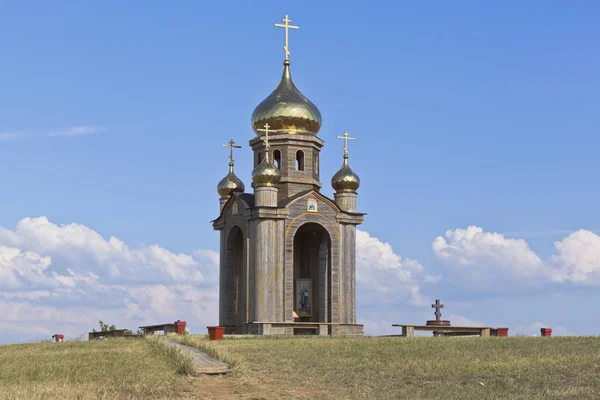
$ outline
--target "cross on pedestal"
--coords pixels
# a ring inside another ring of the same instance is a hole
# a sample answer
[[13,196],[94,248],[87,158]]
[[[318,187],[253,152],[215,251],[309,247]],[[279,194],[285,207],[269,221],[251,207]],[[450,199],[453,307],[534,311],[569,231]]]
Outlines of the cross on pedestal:
[[436,321],[441,321],[441,314],[440,309],[445,307],[444,306],[444,305],[440,303],[440,300],[438,299],[437,298],[435,304],[432,304],[432,308],[435,308],[436,310],[434,314],[436,317]]

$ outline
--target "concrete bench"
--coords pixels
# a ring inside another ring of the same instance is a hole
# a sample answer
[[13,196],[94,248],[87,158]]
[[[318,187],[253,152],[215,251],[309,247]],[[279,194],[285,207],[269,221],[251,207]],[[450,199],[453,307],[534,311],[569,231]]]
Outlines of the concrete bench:
[[178,320],[173,323],[158,324],[156,325],[142,326],[138,327],[143,330],[144,334],[151,335],[158,331],[163,331],[164,335],[175,334],[182,334],[186,326],[186,322]]
[[491,333],[493,329],[489,327],[477,327],[445,326],[423,325],[395,324],[392,324],[393,327],[402,327],[402,337],[414,337],[414,331],[432,331],[441,332],[445,336],[463,336],[474,335],[484,337],[490,337]]
[[138,337],[138,335],[132,334],[128,334],[126,329],[117,329],[119,330],[101,331],[89,332],[88,336],[88,340],[102,339],[111,338],[120,338],[124,337],[127,338],[134,337]]
[[263,335],[291,335],[298,334],[301,332],[307,334],[312,334],[321,336],[325,336],[329,334],[329,327],[332,326],[339,325],[334,323],[316,322],[256,322],[252,324],[256,326],[257,331],[252,333]]

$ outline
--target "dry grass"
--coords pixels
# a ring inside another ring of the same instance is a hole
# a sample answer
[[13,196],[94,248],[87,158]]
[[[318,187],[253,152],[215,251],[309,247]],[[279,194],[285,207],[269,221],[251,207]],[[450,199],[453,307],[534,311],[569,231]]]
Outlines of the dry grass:
[[0,346],[0,399],[146,399],[171,397],[178,386],[185,379],[182,375],[189,367],[186,359],[159,344],[155,341],[130,339],[114,339],[102,341],[51,343]]
[[367,338],[347,339],[314,337],[226,339],[221,342],[208,342],[204,336],[193,336],[184,339],[187,343],[208,351],[217,356],[232,361],[236,365],[234,375],[226,384],[234,386],[233,393],[255,393],[254,398],[274,399],[287,398],[328,399],[382,399],[407,398],[481,399],[492,398],[531,399],[553,398],[600,399],[600,337],[512,338]]
[[204,336],[188,336],[175,339],[201,349],[234,366],[234,374],[227,376],[208,376],[192,378],[185,375],[192,368],[188,360],[175,350],[162,346],[159,339],[101,341],[0,346],[0,399],[152,399],[156,398],[215,399],[386,399],[404,398],[487,399],[505,398],[516,399],[600,399],[600,337],[540,338],[515,337],[511,338],[358,338],[352,339],[308,337],[282,338],[250,337],[211,342]]

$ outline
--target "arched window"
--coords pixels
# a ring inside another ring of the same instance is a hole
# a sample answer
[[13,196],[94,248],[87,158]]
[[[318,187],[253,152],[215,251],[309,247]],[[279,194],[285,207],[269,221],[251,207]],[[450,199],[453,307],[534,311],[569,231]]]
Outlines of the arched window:
[[281,154],[280,150],[277,149],[273,151],[273,158],[275,166],[279,169],[281,169]]
[[296,153],[296,170],[300,171],[304,171],[304,153],[302,150],[298,150]]
[[314,165],[313,170],[318,176],[319,172],[319,153],[315,152],[314,155]]
[[259,165],[262,161],[262,153],[260,152],[258,152],[257,157],[257,165]]

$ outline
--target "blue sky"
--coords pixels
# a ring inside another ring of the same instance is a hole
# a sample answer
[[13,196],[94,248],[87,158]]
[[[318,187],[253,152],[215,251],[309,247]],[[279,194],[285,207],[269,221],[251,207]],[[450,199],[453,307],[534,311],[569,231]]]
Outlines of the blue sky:
[[[440,296],[448,313],[474,321],[528,329],[538,323],[564,327],[565,333],[592,334],[600,328],[597,309],[586,305],[597,300],[600,248],[595,236],[569,236],[582,229],[595,235],[600,226],[597,148],[600,144],[600,56],[598,52],[600,5],[593,1],[467,2],[427,5],[421,2],[241,2],[100,2],[80,4],[58,2],[0,3],[0,138],[1,226],[13,233],[23,218],[46,217],[51,227],[74,223],[96,232],[107,240],[113,235],[132,249],[145,249],[154,244],[174,255],[218,250],[218,236],[209,223],[219,213],[215,184],[227,173],[227,151],[220,146],[232,138],[245,147],[236,153],[236,172],[250,189],[251,153],[247,143],[254,136],[249,121],[253,108],[275,88],[281,73],[283,33],[272,26],[287,13],[300,30],[290,33],[292,74],[299,89],[319,107],[324,119],[319,135],[326,143],[321,156],[323,192],[332,196],[329,180],[341,163],[341,143],[333,139],[346,129],[359,140],[351,143],[351,165],[361,178],[358,210],[369,213],[361,229],[382,244],[389,243],[395,255],[417,261],[433,283],[414,280],[425,302]],[[384,303],[370,304],[366,290],[359,299],[359,318],[376,324],[428,318],[433,310],[406,297],[407,283],[399,281]],[[61,299],[56,293],[33,300],[19,294],[33,289],[32,283],[0,289],[0,307],[54,307],[40,326],[62,329],[61,318],[75,305],[96,301],[81,294]],[[25,242],[23,236],[1,241],[0,245],[53,258],[43,274],[64,273],[76,262],[80,276],[101,267],[83,257],[69,261],[67,245],[62,251]],[[436,237],[473,226],[482,228],[475,241],[446,238],[451,250],[431,247]],[[0,342],[12,341],[34,324],[17,318],[3,320],[13,336],[0,336]],[[465,268],[493,271],[493,286],[471,279]],[[553,244],[569,239],[565,246],[585,252],[566,257]],[[542,260],[540,265],[524,256],[519,238]],[[138,285],[111,275],[111,285]],[[171,318],[170,313],[143,314],[145,319]],[[517,271],[528,266],[538,272],[524,276]],[[114,318],[125,324],[128,319],[115,310]],[[584,279],[575,278],[573,270],[587,271]],[[570,271],[558,275],[552,267]],[[71,321],[73,332],[83,328]],[[201,319],[200,313],[185,318]]]

